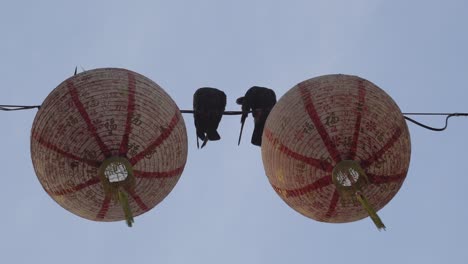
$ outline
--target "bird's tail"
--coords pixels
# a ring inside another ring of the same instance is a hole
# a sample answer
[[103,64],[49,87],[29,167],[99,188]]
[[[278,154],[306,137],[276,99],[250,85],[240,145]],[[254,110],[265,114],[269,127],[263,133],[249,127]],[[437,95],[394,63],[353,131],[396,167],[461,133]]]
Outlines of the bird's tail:
[[245,118],[242,122],[241,120],[241,127],[238,141],[238,145],[240,145],[242,134],[245,121]]
[[261,146],[262,140],[262,136],[266,120],[269,114],[269,110],[265,109],[262,110],[258,109],[256,110],[256,114],[254,118],[255,124],[254,130],[252,136],[251,142],[252,144],[257,146]]
[[202,144],[201,147],[202,148],[206,145],[208,141],[208,137],[204,137],[206,138],[204,139]]
[[216,130],[210,130],[208,131],[207,132],[207,137],[210,141],[214,141],[222,139],[221,138],[219,134]]
[[262,140],[262,136],[264,127],[264,123],[256,123],[254,129],[252,136],[251,142],[252,144],[257,146],[261,146]]
[[205,140],[205,134],[202,130],[198,130],[198,128],[196,132],[198,138],[202,139],[200,140]]

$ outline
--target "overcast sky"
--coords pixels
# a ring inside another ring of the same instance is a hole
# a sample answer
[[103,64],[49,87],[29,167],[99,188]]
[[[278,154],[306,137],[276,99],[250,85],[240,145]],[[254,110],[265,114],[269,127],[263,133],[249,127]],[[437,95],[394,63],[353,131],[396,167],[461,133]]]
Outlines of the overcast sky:
[[[158,83],[171,96],[181,109],[191,109],[193,91],[202,86],[218,87],[228,95],[227,110],[240,110],[234,100],[255,84],[275,89],[278,98],[300,81],[325,74],[338,73],[357,75],[374,83],[386,91],[405,112],[467,112],[468,36],[468,1],[429,1],[377,0],[339,1],[206,0],[190,1],[4,1],[0,3],[0,104],[40,104],[53,89],[72,74],[76,64],[87,70],[102,67],[122,67],[141,73]],[[439,133],[428,131],[410,124],[412,151],[409,173],[399,193],[379,214],[388,230],[380,233],[369,218],[346,224],[327,224],[308,219],[288,207],[273,191],[264,173],[260,148],[249,143],[254,121],[247,119],[242,145],[237,147],[237,138],[240,125],[238,116],[225,116],[220,126],[221,142],[211,142],[202,150],[197,150],[192,116],[184,115],[189,141],[188,161],[179,182],[167,198],[150,212],[136,218],[134,228],[128,228],[124,222],[102,223],[85,220],[64,210],[45,193],[35,175],[30,156],[30,131],[36,110],[0,113],[0,162],[3,187],[0,192],[0,263],[322,263],[467,263],[468,207],[466,158],[468,119],[462,118],[452,119],[447,131]],[[434,126],[443,126],[443,118],[428,118],[423,120]]]

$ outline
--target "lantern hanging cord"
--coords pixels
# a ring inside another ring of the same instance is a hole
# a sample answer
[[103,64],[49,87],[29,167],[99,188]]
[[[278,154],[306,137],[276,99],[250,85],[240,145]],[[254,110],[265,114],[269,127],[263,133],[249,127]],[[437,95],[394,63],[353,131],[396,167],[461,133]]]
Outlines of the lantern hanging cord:
[[[405,119],[417,125],[429,130],[436,131],[444,131],[447,127],[449,118],[454,117],[464,116],[468,116],[468,113],[403,113]],[[408,115],[431,116],[446,116],[445,122],[445,126],[441,128],[437,128],[426,125],[419,122],[413,119],[408,117]]]

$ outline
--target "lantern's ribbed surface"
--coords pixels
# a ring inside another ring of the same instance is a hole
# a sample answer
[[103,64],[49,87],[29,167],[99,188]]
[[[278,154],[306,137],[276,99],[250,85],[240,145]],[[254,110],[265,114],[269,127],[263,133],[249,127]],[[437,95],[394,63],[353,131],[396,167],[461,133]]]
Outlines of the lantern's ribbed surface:
[[185,125],[179,109],[167,93],[155,83],[142,75],[124,69],[104,68],[84,72],[67,79],[51,92],[42,105],[34,120],[31,138],[31,152],[33,164],[38,178],[46,192],[60,205],[71,212],[85,218],[98,221],[114,221],[126,219],[121,206],[105,192],[98,175],[99,168],[104,160],[114,157],[123,157],[133,166],[134,186],[125,190],[128,194],[130,206],[134,216],[139,215],[151,209],[164,199],[174,187],[183,171],[187,157],[187,141]]
[[331,178],[333,167],[342,160],[353,160],[358,162],[367,175],[368,183],[361,190],[375,210],[379,210],[387,204],[399,190],[406,176],[409,167],[411,147],[408,129],[400,109],[386,93],[372,83],[359,77],[346,75],[328,75],[310,79],[296,85],[281,98],[270,113],[264,130],[262,142],[262,154],[266,175],[278,195],[291,207],[302,214],[315,220],[327,222],[348,222],[361,219],[369,215],[357,200],[344,197],[336,187]]

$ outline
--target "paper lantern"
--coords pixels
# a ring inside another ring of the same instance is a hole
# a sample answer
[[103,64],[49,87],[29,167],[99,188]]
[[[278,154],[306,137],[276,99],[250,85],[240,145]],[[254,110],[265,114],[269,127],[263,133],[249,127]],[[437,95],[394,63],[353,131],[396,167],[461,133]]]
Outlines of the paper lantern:
[[410,139],[407,125],[399,108],[385,92],[372,83],[359,77],[346,75],[326,75],[301,82],[285,94],[274,107],[268,118],[263,135],[262,154],[266,175],[277,194],[292,208],[306,216],[319,221],[340,223],[358,220],[370,215],[379,228],[384,227],[375,212],[385,206],[399,190],[406,176],[410,160]]
[[142,75],[124,69],[106,68],[87,71],[67,79],[51,92],[42,105],[34,120],[31,138],[31,155],[36,174],[45,191],[60,205],[74,214],[91,220],[102,221],[116,221],[126,219],[131,226],[132,218],[151,209],[164,199],[174,187],[183,171],[187,157],[187,139],[185,125],[179,109],[167,93],[155,83]]

